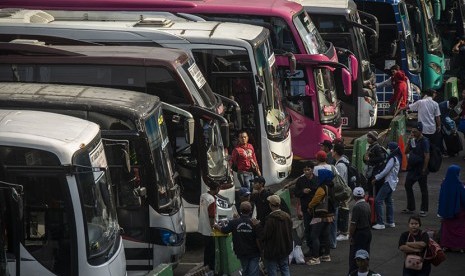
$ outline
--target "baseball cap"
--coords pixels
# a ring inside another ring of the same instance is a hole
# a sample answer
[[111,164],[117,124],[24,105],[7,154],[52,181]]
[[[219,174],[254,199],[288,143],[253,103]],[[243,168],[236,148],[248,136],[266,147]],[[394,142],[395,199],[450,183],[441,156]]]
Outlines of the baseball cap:
[[417,128],[421,133],[423,129],[423,123],[422,122],[418,122],[416,126],[415,125],[416,130]]
[[255,176],[254,178],[250,180],[250,182],[257,183],[264,183],[262,184],[266,183],[266,181],[264,177],[260,176]]
[[374,141],[378,140],[378,134],[379,136],[378,132],[374,131],[370,131],[367,133],[367,137],[369,137],[374,140],[376,140]]
[[267,201],[272,205],[275,206],[279,206],[281,202],[281,200],[279,196],[277,195],[272,195],[267,197]]
[[333,145],[331,141],[329,140],[325,140],[322,142],[318,144],[321,146],[325,146],[329,148],[330,149],[332,149]]
[[355,259],[359,258],[360,259],[369,259],[369,253],[365,250],[361,249],[357,251],[356,250]]
[[353,194],[354,196],[359,197],[363,197],[365,196],[364,189],[361,187],[356,187],[355,189],[354,187]]
[[319,151],[317,152],[315,158],[316,156],[317,161],[323,162],[326,161],[327,157],[327,156],[326,152],[322,151]]
[[250,191],[249,189],[245,187],[241,187],[239,191],[239,196],[241,197],[245,197],[250,195]]

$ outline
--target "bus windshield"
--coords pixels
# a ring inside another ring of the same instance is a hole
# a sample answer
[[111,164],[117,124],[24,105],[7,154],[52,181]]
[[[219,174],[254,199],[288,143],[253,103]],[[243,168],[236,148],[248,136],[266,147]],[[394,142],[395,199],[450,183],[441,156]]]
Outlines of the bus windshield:
[[399,5],[399,11],[402,24],[406,53],[408,66],[409,70],[414,72],[418,72],[421,68],[416,51],[413,34],[412,29],[411,31],[410,21],[407,8],[405,3],[401,2]]
[[78,172],[76,176],[78,180],[78,188],[82,204],[85,227],[87,231],[86,236],[87,250],[89,259],[99,258],[110,251],[115,243],[116,238],[119,228],[116,217],[115,205],[113,204],[112,193],[112,186],[110,178],[105,169],[102,171],[89,170],[89,164],[93,168],[107,168],[107,162],[102,142],[100,141],[93,148],[89,147],[82,151],[75,154],[73,163],[78,166]]
[[224,147],[219,126],[216,120],[209,121],[201,120],[201,123],[203,127],[203,133],[207,151],[207,163],[208,173],[211,178],[215,179],[222,178],[226,175],[227,169],[227,164]]
[[423,0],[425,1],[420,1],[421,3],[422,12],[424,20],[425,29],[426,41],[428,52],[442,51],[440,37],[436,30],[435,25],[433,21],[433,14],[434,14],[431,2],[430,0]]
[[306,12],[302,11],[302,12],[293,18],[294,25],[296,27],[300,37],[301,37],[306,48],[307,54],[325,54],[328,49],[316,27],[309,17]]
[[150,150],[152,154],[152,159],[155,172],[155,185],[150,185],[149,189],[155,188],[154,194],[158,196],[157,200],[158,206],[155,206],[160,213],[171,213],[173,209],[177,210],[180,207],[175,205],[180,202],[174,198],[178,195],[177,190],[177,185],[174,181],[174,169],[173,158],[167,130],[166,123],[162,114],[162,110],[158,109],[145,120],[145,127]]
[[287,135],[289,128],[289,122],[288,115],[283,106],[279,84],[279,77],[275,62],[275,58],[269,38],[256,48],[255,51],[257,66],[258,76],[263,84],[265,92],[264,100],[263,104],[264,108],[266,124],[266,130],[270,139],[284,139]]
[[335,83],[332,72],[326,68],[319,68],[314,70],[314,75],[318,97],[319,108],[320,112],[321,123],[326,124],[333,123],[338,115],[338,104],[337,100]]
[[178,71],[182,77],[188,87],[189,91],[198,91],[198,93],[201,97],[204,103],[207,108],[216,108],[217,100],[211,88],[197,65],[193,59],[189,58],[188,62],[187,62],[180,68],[178,68]]

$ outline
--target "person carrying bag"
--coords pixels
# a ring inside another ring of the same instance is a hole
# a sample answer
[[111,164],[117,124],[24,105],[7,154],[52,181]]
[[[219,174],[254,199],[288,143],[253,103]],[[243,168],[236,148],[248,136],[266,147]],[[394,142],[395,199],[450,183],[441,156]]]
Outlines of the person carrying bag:
[[420,217],[418,215],[414,215],[409,218],[408,222],[408,226],[409,230],[401,234],[399,241],[399,248],[405,255],[405,259],[403,269],[403,276],[429,276],[431,271],[431,264],[429,260],[425,259],[427,251],[427,247],[429,244],[429,236],[427,232],[421,231],[420,227],[421,223]]

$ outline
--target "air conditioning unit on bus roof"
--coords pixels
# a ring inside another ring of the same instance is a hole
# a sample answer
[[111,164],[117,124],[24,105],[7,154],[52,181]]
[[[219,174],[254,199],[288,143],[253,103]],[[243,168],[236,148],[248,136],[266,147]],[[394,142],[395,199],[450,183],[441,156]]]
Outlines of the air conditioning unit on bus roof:
[[133,26],[135,27],[170,27],[175,23],[171,20],[166,18],[155,18],[151,17],[153,18],[143,18],[138,22]]

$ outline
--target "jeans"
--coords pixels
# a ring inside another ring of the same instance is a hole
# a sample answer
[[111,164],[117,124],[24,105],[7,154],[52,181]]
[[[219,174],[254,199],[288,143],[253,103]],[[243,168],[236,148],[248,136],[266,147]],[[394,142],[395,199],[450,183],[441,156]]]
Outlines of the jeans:
[[330,253],[330,244],[329,239],[330,223],[326,222],[318,222],[320,223],[313,224],[311,228],[312,250],[312,256],[313,258],[317,258],[321,255],[329,255]]
[[409,175],[411,172],[409,171],[407,175],[405,183],[405,187],[407,199],[407,209],[411,211],[417,210],[416,209],[415,199],[413,191],[413,185],[418,181],[422,196],[420,197],[422,198],[421,203],[421,211],[427,212],[429,204],[428,199],[427,177],[427,175],[423,175],[419,177],[417,181],[413,180]]
[[332,249],[336,249],[337,245],[337,224],[339,213],[339,207],[336,207],[334,211],[334,218],[333,222],[330,223],[329,236],[329,244]]
[[386,206],[386,220],[388,224],[390,224],[394,223],[393,216],[393,207],[392,192],[393,192],[388,182],[385,182],[378,192],[375,199],[375,207],[377,220],[376,221],[377,224],[384,224],[384,219],[383,221],[384,216],[383,211],[383,200]]
[[278,270],[280,271],[282,276],[290,276],[289,263],[289,258],[290,257],[286,256],[278,260],[273,260],[267,259],[266,262],[267,275],[270,276],[276,276]]
[[208,265],[210,269],[210,270],[215,271],[215,241],[213,236],[203,236],[204,238],[205,247],[204,248],[204,265]]
[[245,276],[259,276],[259,261],[260,257],[251,257],[253,258],[247,257],[240,257],[239,259],[241,264],[242,270],[242,275]]
[[251,190],[250,187],[250,180],[253,180],[254,178],[254,174],[251,172],[249,172],[239,171],[237,174],[238,179],[240,183],[241,187],[245,187]]

